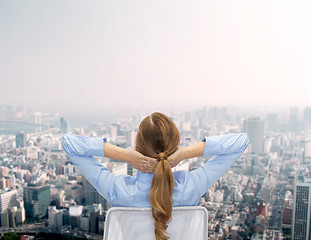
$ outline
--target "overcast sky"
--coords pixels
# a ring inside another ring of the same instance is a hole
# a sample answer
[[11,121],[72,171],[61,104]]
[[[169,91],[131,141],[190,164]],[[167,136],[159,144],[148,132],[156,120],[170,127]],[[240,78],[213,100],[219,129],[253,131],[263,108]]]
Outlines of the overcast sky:
[[14,105],[39,108],[70,109],[84,113],[122,107],[178,105],[182,104],[215,106],[228,105],[261,105],[266,104],[311,105],[311,1],[266,0],[257,1],[245,0],[223,1],[148,0],[70,1],[14,1],[0,0],[0,105]]

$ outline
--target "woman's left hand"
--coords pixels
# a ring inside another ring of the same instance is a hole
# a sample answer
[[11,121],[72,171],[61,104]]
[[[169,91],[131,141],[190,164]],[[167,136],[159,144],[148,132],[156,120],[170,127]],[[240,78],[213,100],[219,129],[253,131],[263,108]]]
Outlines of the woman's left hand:
[[154,173],[156,166],[158,162],[157,159],[147,157],[137,151],[130,149],[126,149],[127,151],[127,162],[133,167],[137,169],[142,172],[149,173]]

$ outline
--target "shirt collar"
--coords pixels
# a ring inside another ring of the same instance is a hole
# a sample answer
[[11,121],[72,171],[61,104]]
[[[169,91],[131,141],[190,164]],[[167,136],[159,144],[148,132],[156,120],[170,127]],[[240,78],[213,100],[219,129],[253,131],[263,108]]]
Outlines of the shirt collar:
[[152,173],[143,173],[138,170],[137,169],[137,174],[136,178],[138,181],[151,183],[153,179],[154,174]]

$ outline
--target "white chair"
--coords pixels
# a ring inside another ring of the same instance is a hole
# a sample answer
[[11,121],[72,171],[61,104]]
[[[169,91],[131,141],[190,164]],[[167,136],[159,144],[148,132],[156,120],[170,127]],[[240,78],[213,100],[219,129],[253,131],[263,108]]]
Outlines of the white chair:
[[[151,213],[151,208],[141,208],[119,207],[113,207],[108,210],[106,217],[104,233],[104,240],[155,240],[154,231],[154,222]],[[170,240],[208,240],[208,212],[204,207],[198,206],[188,206],[186,207],[173,207],[172,219],[168,226],[167,232],[169,233]]]

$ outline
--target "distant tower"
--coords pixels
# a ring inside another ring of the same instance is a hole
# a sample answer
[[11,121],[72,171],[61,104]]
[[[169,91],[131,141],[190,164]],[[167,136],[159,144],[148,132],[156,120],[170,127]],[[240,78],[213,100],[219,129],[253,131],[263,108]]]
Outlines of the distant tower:
[[16,147],[25,147],[26,145],[26,139],[27,141],[26,133],[22,131],[16,134]]
[[267,126],[268,130],[275,131],[279,128],[278,119],[278,115],[276,114],[268,114],[267,117]]
[[60,132],[63,134],[67,133],[68,129],[68,121],[66,120],[62,117],[60,119]]
[[35,112],[35,124],[37,125],[36,128],[36,132],[40,132],[41,130],[41,112]]
[[251,146],[251,149],[252,153],[263,153],[264,151],[264,121],[259,119],[260,118],[249,118],[246,120],[244,120],[243,125],[243,131],[244,131],[248,134]]
[[288,129],[291,131],[296,132],[298,131],[300,126],[299,125],[299,109],[297,107],[293,107],[289,109],[290,113],[289,118],[289,122]]
[[310,222],[311,213],[310,215],[311,207],[311,178],[305,178],[302,176],[298,176],[295,182],[294,195],[293,221],[292,232],[292,240],[305,240],[311,238],[310,227],[311,227]]
[[130,147],[134,147],[136,138],[136,132],[134,131],[128,131],[127,134],[127,145]]
[[305,107],[304,114],[304,121],[305,127],[310,127],[311,125],[311,107],[307,107],[306,109]]

